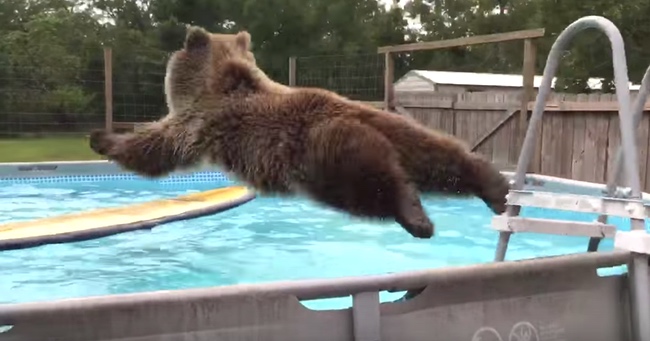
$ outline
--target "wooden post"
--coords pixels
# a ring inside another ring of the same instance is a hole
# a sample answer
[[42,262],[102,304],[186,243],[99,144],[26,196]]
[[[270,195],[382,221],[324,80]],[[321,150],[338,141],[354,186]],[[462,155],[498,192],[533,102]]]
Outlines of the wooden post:
[[393,111],[395,107],[394,98],[394,88],[393,84],[394,80],[394,61],[391,52],[385,52],[385,63],[384,86],[384,110]]
[[[445,49],[462,46],[468,46],[519,40],[525,40],[524,50],[523,89],[519,120],[513,119],[516,128],[514,132],[510,134],[508,150],[510,164],[517,164],[518,158],[528,125],[528,113],[527,106],[529,101],[533,100],[534,90],[535,60],[536,52],[535,39],[545,36],[545,28],[534,29],[458,38],[438,41],[413,43],[378,47],[377,54],[384,54],[386,58],[385,73],[385,86],[384,107],[388,110],[395,109],[395,104],[393,81],[394,75],[392,53],[410,52],[428,50]],[[530,165],[540,164],[539,155],[535,155]],[[453,121],[454,132],[456,129],[456,122]]]
[[112,74],[112,49],[109,47],[104,47],[104,72],[105,80],[104,78],[105,92],[105,128],[107,132],[112,132],[113,128],[113,97]]
[[[523,91],[521,99],[521,103],[519,119],[518,136],[518,150],[520,154],[528,126],[528,103],[534,99],[534,84],[536,55],[536,46],[534,41],[530,38],[524,40],[524,57],[522,75],[523,73]],[[538,158],[534,157],[529,167],[529,171],[534,172],[534,170],[539,168]]]
[[293,57],[289,57],[289,86],[296,86],[296,56],[291,56]]
[[451,47],[466,46],[492,43],[539,38],[544,36],[545,29],[541,28],[537,29],[510,32],[475,36],[428,42],[422,42],[405,44],[390,46],[383,46],[378,48],[377,52],[382,53],[393,52],[391,53],[405,52],[409,52],[425,50],[446,49]]

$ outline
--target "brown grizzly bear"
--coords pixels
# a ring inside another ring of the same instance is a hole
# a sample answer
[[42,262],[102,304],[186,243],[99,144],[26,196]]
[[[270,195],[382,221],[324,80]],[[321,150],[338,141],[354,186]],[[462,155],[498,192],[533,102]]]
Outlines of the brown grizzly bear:
[[250,51],[250,36],[246,31],[235,34],[212,34],[199,27],[190,27],[183,48],[172,55],[168,63],[165,86],[169,115],[156,122],[150,123],[138,132],[122,134],[94,131],[91,135],[91,148],[127,169],[148,177],[160,177],[179,169],[193,167],[204,161],[214,164],[264,194],[289,195],[303,194],[312,199],[355,216],[394,220],[415,237],[430,238],[434,233],[434,226],[424,211],[418,192],[480,197],[497,215],[504,212],[509,185],[505,177],[489,162],[479,155],[469,152],[462,142],[451,136],[431,130],[406,117],[377,109],[348,99],[326,90],[314,88],[292,88],[273,82],[256,65],[254,56]]

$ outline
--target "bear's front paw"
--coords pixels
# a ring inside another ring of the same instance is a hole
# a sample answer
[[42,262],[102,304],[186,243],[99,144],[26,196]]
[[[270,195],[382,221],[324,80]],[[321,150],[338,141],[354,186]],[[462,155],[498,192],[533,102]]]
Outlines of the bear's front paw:
[[395,221],[398,223],[408,232],[414,237],[423,239],[427,239],[432,238],[435,232],[435,227],[432,221],[426,216],[424,212],[419,210],[415,210],[404,216],[398,216]]
[[499,199],[498,201],[493,201],[489,203],[489,207],[493,212],[494,213],[498,215],[502,214],[506,211],[507,205],[507,200],[503,200]]
[[114,143],[114,141],[111,136],[112,134],[103,130],[93,130],[90,135],[90,148],[98,154],[103,155],[107,155],[112,147]]
[[499,215],[505,212],[507,207],[507,196],[509,192],[509,186],[507,182],[503,181],[499,181],[487,189],[487,192],[483,199],[488,206],[495,214]]
[[435,232],[435,228],[432,222],[427,219],[420,219],[419,221],[411,222],[402,222],[402,224],[407,231],[415,238],[426,239],[432,238]]

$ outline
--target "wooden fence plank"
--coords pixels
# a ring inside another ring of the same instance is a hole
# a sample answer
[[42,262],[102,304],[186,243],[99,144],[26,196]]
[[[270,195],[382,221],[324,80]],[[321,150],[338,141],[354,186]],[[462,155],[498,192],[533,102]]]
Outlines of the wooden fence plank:
[[586,115],[576,115],[574,118],[574,127],[572,149],[572,166],[570,179],[583,179],[585,170],[585,151],[586,127]]
[[[586,166],[596,169],[596,177],[594,181],[600,183],[606,183],[606,170],[608,159],[607,148],[608,142],[609,114],[605,113],[594,113],[596,130],[595,129],[596,134],[595,138],[596,142],[595,146],[596,150],[596,159],[594,164]],[[588,122],[592,122],[587,115]]]
[[639,157],[639,168],[640,180],[643,185],[644,191],[650,190],[648,187],[650,183],[646,181],[647,173],[648,169],[647,162],[649,156],[648,149],[648,141],[650,137],[650,120],[649,115],[645,114],[642,119],[639,126],[637,128],[637,142]]
[[452,135],[456,134],[455,133],[456,121],[456,115],[454,110],[439,110],[438,114],[440,118],[440,129]]
[[561,147],[558,153],[560,157],[559,176],[566,178],[570,178],[572,173],[572,165],[573,161],[572,144],[574,132],[574,122],[575,116],[556,115],[556,120],[558,120],[562,126],[562,132],[559,138]]
[[542,125],[545,127],[542,129],[541,140],[541,173],[548,175],[555,175],[555,168],[557,153],[559,147],[555,133],[557,128],[554,124],[554,116],[550,115],[544,115],[542,118]]
[[497,130],[492,138],[494,142],[494,146],[493,150],[492,159],[494,163],[503,166],[515,166],[515,163],[510,162],[511,157],[510,152],[509,143],[511,136],[514,132],[516,128],[515,121],[511,118],[515,117],[516,113],[509,115],[511,119],[506,120],[504,124]]
[[618,115],[614,114],[609,116],[609,125],[608,138],[607,153],[612,156],[608,159],[608,163],[606,166],[606,179],[608,179],[613,172],[614,162],[615,156],[618,149],[621,144],[621,139],[619,119]]

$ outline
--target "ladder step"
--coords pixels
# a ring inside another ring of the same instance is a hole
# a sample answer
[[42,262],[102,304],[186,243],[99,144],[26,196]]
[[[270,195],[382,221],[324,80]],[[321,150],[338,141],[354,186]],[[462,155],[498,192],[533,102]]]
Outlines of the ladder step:
[[614,248],[649,255],[650,253],[650,234],[644,230],[638,230],[634,231],[618,231],[614,239]]
[[596,222],[581,222],[557,220],[534,218],[525,218],[518,216],[510,217],[503,215],[493,217],[492,224],[493,229],[504,232],[512,232],[516,233],[523,232],[540,233],[560,235],[577,236],[608,238],[613,238],[616,234],[617,230],[615,226]]
[[650,207],[646,206],[641,200],[631,199],[615,198],[593,197],[593,196],[546,192],[517,190],[511,190],[508,195],[507,204],[519,206],[525,206],[572,211],[590,213],[596,213],[611,216],[616,216],[640,219],[644,219],[650,215]]

